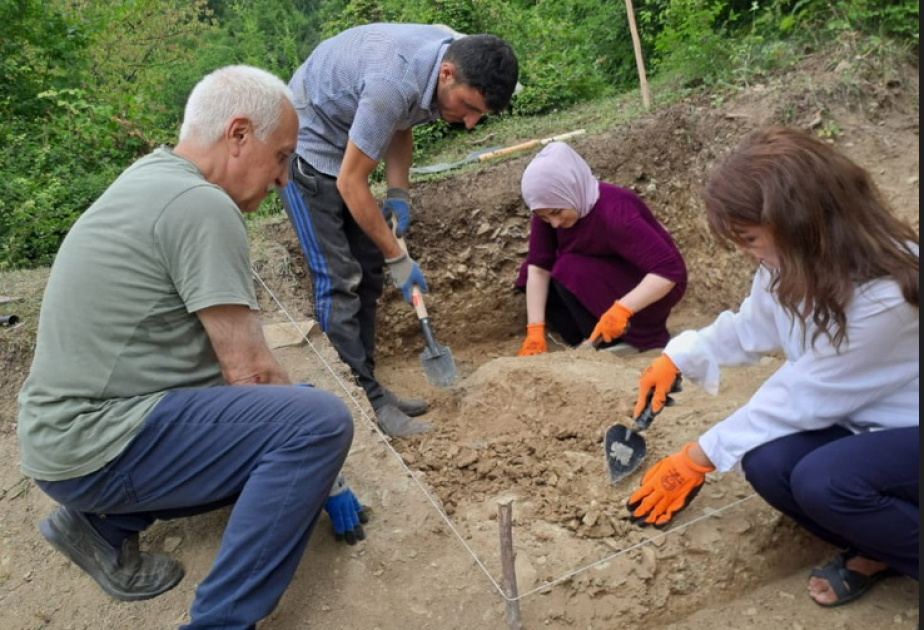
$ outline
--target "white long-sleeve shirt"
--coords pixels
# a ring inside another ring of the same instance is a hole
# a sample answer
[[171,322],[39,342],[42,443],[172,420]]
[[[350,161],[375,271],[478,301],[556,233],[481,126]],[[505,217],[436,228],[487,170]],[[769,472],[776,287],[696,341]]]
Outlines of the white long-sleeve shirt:
[[719,394],[720,366],[752,365],[767,353],[782,352],[786,362],[766,381],[746,404],[698,438],[701,447],[719,471],[735,469],[743,456],[755,447],[790,434],[840,425],[855,433],[878,429],[919,425],[919,310],[906,302],[897,283],[891,280],[877,280],[858,286],[846,312],[848,338],[837,352],[824,334],[811,346],[814,327],[810,322],[806,335],[768,290],[771,274],[763,267],[755,275],[750,294],[736,313],[725,311],[709,327],[679,334],[664,350],[685,377],[713,395]]

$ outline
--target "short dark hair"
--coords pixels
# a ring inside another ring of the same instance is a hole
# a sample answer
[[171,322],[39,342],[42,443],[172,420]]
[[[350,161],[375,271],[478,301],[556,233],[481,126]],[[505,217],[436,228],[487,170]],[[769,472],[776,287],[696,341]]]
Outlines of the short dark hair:
[[494,113],[507,108],[516,87],[518,78],[518,61],[510,45],[496,36],[487,34],[478,34],[461,37],[450,44],[442,61],[454,63],[456,73],[456,81],[475,89],[484,97],[487,108]]

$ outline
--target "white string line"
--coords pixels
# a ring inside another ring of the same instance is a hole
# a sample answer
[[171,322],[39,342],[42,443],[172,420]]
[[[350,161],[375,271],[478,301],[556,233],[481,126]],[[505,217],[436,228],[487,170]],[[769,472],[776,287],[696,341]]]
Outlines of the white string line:
[[707,513],[690,521],[667,530],[605,557],[588,565],[586,565],[543,584],[528,591],[515,598],[507,598],[511,601],[521,599],[529,595],[545,590],[592,568],[606,563],[624,554],[666,537],[671,534],[678,532],[696,523],[706,519],[715,517],[722,512],[738,505],[756,496],[755,492],[719,509],[711,510]]
[[573,577],[612,560],[624,554],[651,543],[706,519],[711,518],[756,496],[754,493],[708,513],[637,543],[594,562],[557,577],[515,597],[508,596],[501,585],[495,580],[488,569],[455,526],[453,522],[395,449],[391,445],[388,437],[365,411],[346,385],[308,337],[307,331],[302,331],[297,322],[282,304],[257,272],[255,268],[251,267],[252,274],[317,356],[321,362],[356,407],[360,414],[379,436],[385,446],[431,504],[451,531],[469,554],[503,599],[509,602],[518,601],[528,596],[544,591]]
[[302,336],[356,407],[360,414],[379,436],[382,442],[405,472],[414,482],[434,508],[452,532],[471,556],[476,564],[482,571],[498,592],[505,596],[503,589],[467,542],[456,528],[454,524],[414,473],[405,463],[398,452],[391,445],[388,437],[365,411],[359,402],[350,392],[343,380],[338,376],[333,368],[324,358],[318,349],[309,339],[306,332],[302,331],[292,316],[262,279],[256,270],[252,266],[252,272],[264,289]]

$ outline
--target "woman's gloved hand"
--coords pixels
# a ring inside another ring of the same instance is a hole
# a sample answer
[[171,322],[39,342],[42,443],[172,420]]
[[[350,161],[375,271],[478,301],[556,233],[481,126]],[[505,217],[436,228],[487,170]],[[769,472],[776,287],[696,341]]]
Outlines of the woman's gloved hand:
[[674,515],[681,511],[695,498],[704,482],[706,473],[716,470],[713,465],[703,466],[693,461],[689,454],[690,449],[697,445],[694,441],[683,446],[681,451],[662,459],[646,472],[642,480],[640,488],[630,496],[627,505],[633,521],[639,524],[660,527],[667,525]]
[[344,540],[350,545],[355,545],[357,541],[365,540],[365,536],[362,524],[369,522],[365,510],[350,489],[342,473],[339,473],[324,506],[332,523],[335,536],[338,540]]
[[622,336],[628,327],[630,319],[634,313],[617,300],[602,316],[589,337],[588,342],[596,346],[600,341],[608,343]]
[[671,360],[666,354],[662,354],[651,363],[641,374],[639,380],[639,392],[633,416],[637,425],[642,428],[646,428],[663,407],[673,405],[673,400],[667,395],[681,390],[681,373]]
[[543,321],[539,323],[528,324],[526,336],[521,347],[516,356],[520,357],[525,356],[530,356],[547,352],[547,348],[545,336],[545,325]]

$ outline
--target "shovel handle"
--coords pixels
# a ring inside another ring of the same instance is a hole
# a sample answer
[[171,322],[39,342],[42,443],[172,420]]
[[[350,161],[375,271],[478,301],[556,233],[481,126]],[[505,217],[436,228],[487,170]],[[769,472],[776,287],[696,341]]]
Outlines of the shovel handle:
[[[423,320],[428,318],[428,312],[424,302],[423,295],[416,283],[412,288],[412,305],[414,306],[418,319]],[[391,221],[390,226],[400,248],[406,255],[408,251],[403,237],[398,237],[396,233],[397,228],[395,223]]]
[[412,303],[415,309],[418,319],[423,320],[428,318],[428,312],[424,302],[422,293],[416,283],[412,288]]
[[[428,317],[428,312],[424,302],[423,295],[416,283],[412,288],[411,302],[416,312],[418,319],[422,320]],[[407,248],[404,239],[396,236],[398,244],[404,253],[407,253]]]
[[541,139],[536,139],[528,141],[508,147],[487,152],[478,156],[478,161],[485,161],[497,157],[547,144],[551,142],[566,140],[585,133],[585,129],[580,129],[573,131]]
[[540,144],[545,145],[551,142],[555,142],[562,141],[581,135],[585,133],[585,129],[579,129],[574,131],[561,134],[553,136],[540,140]]
[[477,157],[479,161],[484,161],[488,160],[515,152],[532,148],[540,144],[540,140],[532,140],[483,154]]

